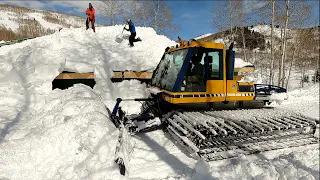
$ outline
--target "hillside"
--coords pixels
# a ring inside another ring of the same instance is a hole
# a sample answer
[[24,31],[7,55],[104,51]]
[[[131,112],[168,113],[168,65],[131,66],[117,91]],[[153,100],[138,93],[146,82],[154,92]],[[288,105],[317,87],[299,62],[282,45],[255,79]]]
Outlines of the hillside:
[[[292,29],[288,29],[287,43],[286,47],[287,51],[284,61],[284,78],[285,80],[289,79],[289,84],[288,89],[293,89],[299,87],[303,87],[304,81],[311,83],[311,79],[306,81],[306,77],[314,76],[320,64],[319,59],[319,53],[320,49],[319,44],[319,27],[312,27],[314,28]],[[271,60],[271,29],[270,25],[257,25],[255,26],[251,26],[242,28],[236,27],[232,30],[234,33],[234,49],[236,52],[236,57],[244,60],[244,61],[252,63],[256,68],[255,75],[263,78],[262,83],[269,83]],[[282,57],[282,52],[281,48],[282,44],[281,40],[284,33],[277,25],[274,29],[274,41],[273,45],[274,49],[274,76],[273,80],[274,84],[278,84],[279,66]],[[199,41],[208,41],[222,43],[228,47],[231,43],[232,36],[230,30],[228,30],[215,33],[208,33],[194,38]],[[246,48],[243,48],[243,40],[244,40]],[[290,72],[294,70],[294,74]],[[294,83],[290,80],[294,80]]]
[[0,40],[6,41],[20,38],[33,37],[37,37],[54,33],[56,31],[60,28],[66,28],[75,27],[73,28],[81,27],[85,27],[85,18],[79,17],[80,16],[69,15],[57,12],[51,11],[36,10],[30,9],[23,7],[0,4]]
[[[244,27],[244,34],[246,46],[248,50],[268,51],[270,48],[271,33],[271,29],[270,25],[257,25],[255,26],[250,26]],[[230,29],[216,33],[208,33],[194,38],[199,41],[210,41],[222,43],[229,45],[232,38]],[[315,39],[319,39],[318,35],[319,27],[312,27],[314,28],[294,29],[288,29],[288,37],[289,43],[294,41],[295,38],[299,38],[297,36],[303,32],[308,31],[312,33]],[[239,27],[235,27],[232,31],[235,32],[234,39],[235,48],[236,48],[240,51],[242,48],[243,43],[241,31]],[[284,30],[278,27],[274,27],[274,35],[276,47],[278,48],[280,47],[281,39],[284,33]]]

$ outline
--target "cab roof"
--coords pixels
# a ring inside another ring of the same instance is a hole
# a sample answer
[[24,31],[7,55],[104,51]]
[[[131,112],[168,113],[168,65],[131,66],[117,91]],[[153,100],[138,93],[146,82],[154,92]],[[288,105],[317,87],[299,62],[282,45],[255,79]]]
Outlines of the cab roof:
[[168,51],[169,52],[175,51],[177,50],[190,48],[195,47],[200,47],[216,49],[224,49],[224,44],[212,42],[205,42],[193,41],[189,41],[184,43],[180,47],[178,43],[176,46],[171,46]]

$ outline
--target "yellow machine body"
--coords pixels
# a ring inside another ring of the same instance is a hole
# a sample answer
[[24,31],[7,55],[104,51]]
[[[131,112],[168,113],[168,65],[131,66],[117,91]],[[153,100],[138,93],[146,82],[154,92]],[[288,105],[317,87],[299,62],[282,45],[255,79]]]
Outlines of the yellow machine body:
[[[164,55],[153,75],[151,86],[159,88],[162,92],[162,99],[170,103],[175,104],[205,103],[216,102],[239,101],[253,101],[255,96],[254,87],[254,82],[240,82],[234,77],[234,57],[227,57],[228,52],[235,52],[231,50],[226,50],[223,44],[210,42],[203,42],[191,41],[183,46],[175,47],[170,47]],[[204,90],[192,91],[181,90],[181,84],[179,87],[179,79],[184,82],[189,77],[185,75],[187,66],[191,67],[192,58],[196,54],[195,50],[198,53],[202,53],[203,66],[205,69],[204,77],[200,84],[204,81],[205,88],[202,89]],[[183,64],[180,68],[175,78],[171,78],[175,81],[173,88],[164,88],[165,83],[161,83],[166,76],[164,74],[172,68],[175,56],[166,59],[166,54],[174,53],[179,54],[180,51],[189,51],[184,57]],[[212,62],[206,58],[211,51],[212,50],[221,52],[217,58],[221,58],[220,62],[219,69],[210,69]],[[219,75],[220,79],[212,79],[208,76],[217,72],[220,70]],[[161,64],[166,64],[167,66],[160,72]],[[157,79],[157,73],[163,74]],[[227,67],[227,61],[232,64]],[[229,74],[229,79],[227,78],[227,74]],[[202,47],[202,51],[198,49]]]

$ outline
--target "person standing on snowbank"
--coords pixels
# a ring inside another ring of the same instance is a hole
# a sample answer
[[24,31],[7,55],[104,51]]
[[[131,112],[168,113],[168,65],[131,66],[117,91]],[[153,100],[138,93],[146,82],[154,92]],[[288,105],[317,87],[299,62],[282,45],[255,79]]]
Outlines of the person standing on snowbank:
[[133,42],[141,41],[141,39],[139,38],[135,39],[136,33],[135,26],[133,22],[132,23],[131,19],[129,19],[126,21],[129,26],[129,29],[128,29],[124,27],[125,30],[130,31],[131,34],[129,38],[130,47],[133,47],[134,46]]
[[95,20],[95,10],[92,5],[93,4],[89,3],[89,8],[86,9],[86,15],[88,16],[86,22],[86,30],[89,29],[89,22],[91,21],[92,28],[95,33],[95,25],[94,27]]

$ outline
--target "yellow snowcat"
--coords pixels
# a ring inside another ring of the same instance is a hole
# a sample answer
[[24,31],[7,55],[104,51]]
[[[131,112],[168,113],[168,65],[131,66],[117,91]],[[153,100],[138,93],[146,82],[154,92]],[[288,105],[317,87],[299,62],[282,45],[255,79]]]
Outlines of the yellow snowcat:
[[[272,94],[277,93],[286,93],[286,89],[272,85],[256,84],[249,82],[240,82],[234,71],[235,53],[232,49],[233,44],[227,50],[223,44],[208,42],[190,41],[182,46],[168,47],[153,73],[149,89],[151,94],[149,98],[133,99],[118,99],[113,111],[109,111],[111,120],[120,130],[119,144],[117,148],[119,152],[123,145],[123,131],[134,133],[161,128],[167,132],[191,154],[203,158],[207,161],[210,161],[234,157],[240,154],[251,154],[264,151],[316,143],[319,139],[313,135],[319,125],[319,120],[308,117],[296,113],[263,106],[272,102]],[[120,106],[120,101],[144,101],[140,114],[126,115]],[[121,174],[125,175],[125,163],[120,154],[115,161],[120,167]]]

